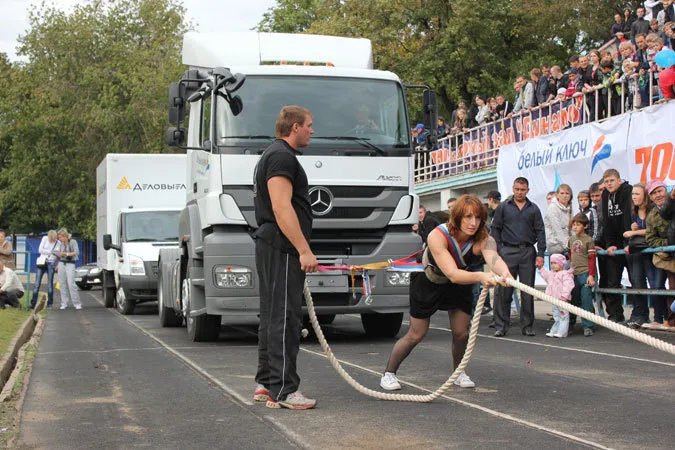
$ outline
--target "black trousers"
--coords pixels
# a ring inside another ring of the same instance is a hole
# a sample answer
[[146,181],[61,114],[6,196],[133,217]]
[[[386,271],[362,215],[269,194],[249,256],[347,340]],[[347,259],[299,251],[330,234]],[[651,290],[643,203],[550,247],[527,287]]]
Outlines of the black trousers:
[[300,342],[302,325],[302,305],[305,274],[301,269],[299,257],[280,251],[260,239],[256,239],[256,267],[260,282],[259,292],[260,296],[260,322],[258,334],[258,367],[256,377],[256,382],[266,387],[271,398],[277,401],[284,400],[287,395],[298,390],[300,379],[297,373],[296,365]]
[[19,299],[24,296],[24,292],[17,290],[10,291],[6,291],[0,292],[0,308],[5,308],[6,304],[8,304],[13,307],[17,308],[21,308],[21,303],[20,305]]
[[[534,287],[536,254],[534,246],[524,247],[525,248],[503,246],[500,252],[500,255],[507,265],[511,275],[522,283]],[[495,329],[506,332],[510,325],[510,307],[512,300],[513,288],[509,287],[497,286],[495,289],[494,309]],[[520,326],[522,331],[532,327],[534,322],[534,301],[532,295],[521,292]]]
[[[606,287],[612,289],[618,289],[622,287],[621,281],[622,279],[623,270],[626,266],[627,261],[625,255],[616,255],[612,257],[608,256],[605,260],[606,270]],[[604,297],[605,306],[608,317],[608,319],[619,322],[624,320],[624,313],[622,301],[622,295],[618,294],[605,294]]]

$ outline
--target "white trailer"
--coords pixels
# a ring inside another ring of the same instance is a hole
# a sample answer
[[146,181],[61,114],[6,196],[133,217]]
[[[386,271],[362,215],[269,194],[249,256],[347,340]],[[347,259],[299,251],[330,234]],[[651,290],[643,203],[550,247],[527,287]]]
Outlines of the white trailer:
[[178,248],[178,227],[180,210],[184,207],[186,195],[186,155],[130,154],[108,154],[97,168],[97,265],[102,270],[103,296],[106,307],[115,307],[123,314],[131,314],[138,302],[156,300],[157,270],[158,255],[161,248]]

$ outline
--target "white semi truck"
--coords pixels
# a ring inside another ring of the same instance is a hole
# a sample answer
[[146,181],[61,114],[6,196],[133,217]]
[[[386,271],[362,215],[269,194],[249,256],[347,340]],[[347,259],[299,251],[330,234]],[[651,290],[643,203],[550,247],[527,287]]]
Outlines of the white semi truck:
[[185,203],[186,155],[131,154],[108,154],[97,168],[97,263],[102,272],[102,288],[105,307],[116,307],[121,314],[132,314],[138,302],[153,301],[157,299],[157,264],[160,248],[178,248],[178,228],[179,214]]
[[[186,322],[189,339],[196,341],[217,340],[222,318],[259,313],[258,281],[254,256],[255,231],[253,173],[260,154],[274,141],[276,116],[284,105],[301,105],[312,112],[315,133],[299,159],[308,175],[314,220],[310,246],[322,265],[356,265],[406,257],[421,248],[421,238],[410,230],[417,221],[419,199],[414,193],[411,138],[404,85],[394,73],[372,69],[372,53],[370,40],[321,36],[247,32],[211,34],[186,33],[183,45],[183,63],[189,67],[180,82],[170,85],[170,122],[178,126],[168,129],[168,143],[187,149],[187,201],[180,218],[181,248],[160,250],[158,295],[160,323],[164,326],[179,326]],[[378,270],[369,272],[373,292],[365,296],[359,272],[354,280],[343,272],[309,274],[307,278],[320,320],[327,324],[338,314],[359,313],[368,336],[393,336],[399,331],[404,311],[408,309],[409,278],[407,273]],[[426,112],[436,111],[433,96],[427,96]],[[435,123],[431,112],[427,116],[430,125]],[[188,114],[187,129],[181,126]]]

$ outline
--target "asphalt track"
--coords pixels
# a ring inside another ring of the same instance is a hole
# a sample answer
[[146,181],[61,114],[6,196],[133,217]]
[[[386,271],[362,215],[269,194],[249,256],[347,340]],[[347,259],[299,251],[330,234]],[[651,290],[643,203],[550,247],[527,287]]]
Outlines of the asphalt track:
[[[476,389],[453,388],[442,398],[430,404],[386,402],[367,398],[344,383],[322,354],[315,337],[303,339],[298,364],[304,393],[318,399],[318,408],[310,411],[271,410],[251,401],[256,360],[256,317],[225,320],[218,343],[189,343],[184,328],[160,328],[154,304],[138,305],[135,315],[124,317],[101,306],[100,291],[81,292],[85,310],[51,310],[35,362],[24,409],[19,440],[19,448],[297,448],[546,448],[672,448],[673,406],[675,399],[675,357],[603,329],[586,339],[579,328],[565,340],[546,338],[548,305],[537,301],[536,337],[523,337],[516,326],[505,338],[494,338],[486,320],[481,323],[480,337],[467,371],[477,385]],[[360,383],[376,389],[394,340],[366,338],[358,316],[341,316],[323,330],[336,355]],[[429,393],[443,383],[452,372],[447,315],[439,313],[432,318],[432,329],[398,371],[406,393]],[[675,344],[675,333],[654,333],[658,337]]]

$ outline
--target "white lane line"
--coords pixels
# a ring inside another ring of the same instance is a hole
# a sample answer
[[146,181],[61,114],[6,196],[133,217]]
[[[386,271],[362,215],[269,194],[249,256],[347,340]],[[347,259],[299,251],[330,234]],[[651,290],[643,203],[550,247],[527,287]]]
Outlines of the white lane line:
[[[250,406],[254,405],[253,401],[241,395],[232,388],[223,383],[200,366],[195,362],[186,356],[172,348],[161,339],[155,336],[127,317],[123,315],[119,314],[120,317],[125,320],[136,328],[142,333],[157,343],[163,348],[177,358],[186,364],[198,373],[232,397],[241,403]],[[92,295],[90,296],[103,306],[105,305],[96,297]]]
[[[499,341],[504,341],[515,342],[530,345],[563,350],[585,353],[595,355],[635,361],[644,362],[671,367],[675,367],[675,363],[670,363],[666,362],[633,357],[615,354],[572,347],[567,347],[541,343],[503,337],[496,337],[479,333],[478,336]],[[430,329],[451,332],[449,328],[430,326]]]
[[148,347],[144,348],[124,348],[116,349],[94,350],[72,350],[58,351],[42,352],[38,352],[42,355],[65,354],[91,353],[109,353],[113,352],[136,351],[142,351],[155,350],[162,349],[162,347]]
[[298,446],[302,448],[312,448],[310,444],[306,441],[300,435],[283,424],[275,417],[268,415],[264,415],[263,419],[271,423],[284,433],[288,439]]
[[[574,435],[550,428],[504,413],[479,405],[445,395],[440,396],[448,400],[489,414],[499,418],[511,421],[523,426],[531,428],[563,438],[596,448],[607,449],[611,448],[595,442],[584,439]],[[381,373],[371,369],[352,363],[343,360],[339,360],[341,364],[355,368],[376,376],[381,378]],[[412,383],[404,381],[399,378],[399,382],[422,391],[429,393],[433,393],[433,391]],[[327,359],[325,354],[300,347],[302,351]]]

